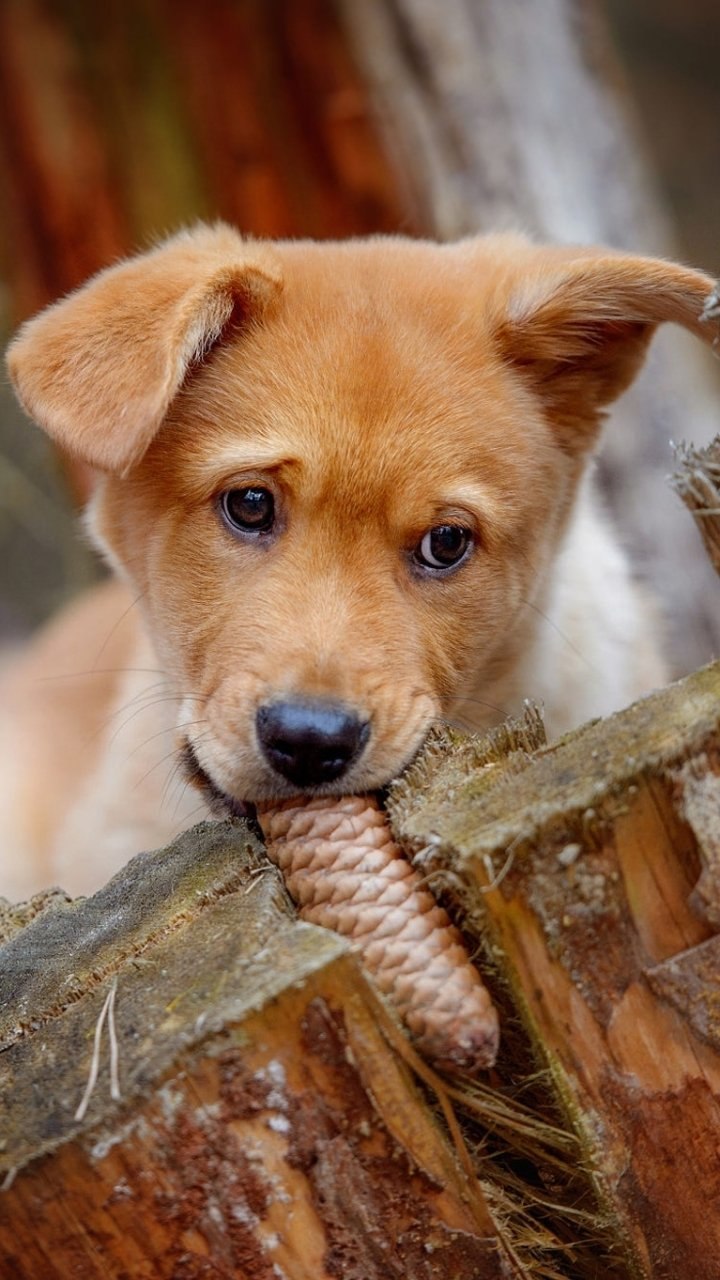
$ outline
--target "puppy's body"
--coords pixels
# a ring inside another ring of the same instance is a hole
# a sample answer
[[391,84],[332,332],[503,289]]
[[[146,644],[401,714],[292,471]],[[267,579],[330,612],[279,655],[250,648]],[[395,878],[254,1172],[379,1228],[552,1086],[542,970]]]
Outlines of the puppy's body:
[[[231,805],[308,790],[357,791],[380,787],[406,763],[435,719],[456,716],[481,728],[533,697],[544,702],[551,733],[622,705],[663,679],[652,619],[583,478],[605,406],[630,382],[657,322],[672,318],[696,330],[709,279],[673,265],[580,250],[539,250],[518,237],[492,237],[444,247],[401,240],[265,246],[218,227],[181,237],[143,259],[114,269],[25,328],[11,354],[10,366],[25,404],[51,433],[104,470],[90,517],[95,535],[129,585],[108,587],[51,632],[12,680],[15,711],[6,720],[8,865],[3,887],[17,894],[56,878],[75,891],[91,889],[137,849],[154,846],[206,813],[204,799],[173,776],[176,747],[211,802]],[[42,680],[63,643],[67,654],[57,673],[85,672],[66,683]],[[315,772],[294,754],[299,722]],[[342,761],[317,745],[329,723]],[[81,711],[73,720],[68,705],[77,695]]]
[[101,885],[134,851],[154,847],[207,814],[196,793],[175,777],[176,758],[173,749],[175,699],[169,697],[150,641],[133,608],[133,598],[124,582],[110,581],[79,599],[55,619],[21,657],[8,666],[1,681],[0,759],[3,772],[0,818],[6,855],[2,860],[2,892],[13,900],[25,898],[42,886],[58,884],[83,893]]

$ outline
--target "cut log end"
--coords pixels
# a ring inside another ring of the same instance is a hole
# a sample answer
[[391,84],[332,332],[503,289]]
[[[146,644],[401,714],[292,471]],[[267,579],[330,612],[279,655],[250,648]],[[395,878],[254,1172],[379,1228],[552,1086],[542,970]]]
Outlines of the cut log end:
[[499,1033],[497,1014],[457,930],[392,837],[383,809],[372,795],[291,800],[259,809],[258,816],[268,844],[268,854],[280,869],[302,919],[336,930],[354,943],[368,971],[404,1021],[419,1051],[440,1070],[472,1072],[492,1066],[498,1049]]

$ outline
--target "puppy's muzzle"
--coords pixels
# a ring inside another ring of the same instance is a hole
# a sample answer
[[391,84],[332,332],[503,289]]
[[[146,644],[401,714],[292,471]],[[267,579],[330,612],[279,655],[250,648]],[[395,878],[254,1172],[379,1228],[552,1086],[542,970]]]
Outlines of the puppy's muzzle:
[[362,752],[370,733],[369,723],[340,703],[324,700],[306,700],[295,699],[262,705],[256,713],[256,733],[262,752],[274,771],[293,784],[303,788],[315,787],[335,780],[342,776]]

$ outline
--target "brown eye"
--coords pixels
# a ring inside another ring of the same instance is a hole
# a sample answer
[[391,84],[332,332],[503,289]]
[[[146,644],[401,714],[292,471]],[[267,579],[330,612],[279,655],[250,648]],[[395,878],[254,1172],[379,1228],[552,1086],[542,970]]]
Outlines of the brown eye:
[[221,494],[219,502],[220,511],[224,521],[231,531],[253,534],[260,534],[270,532],[275,522],[275,506],[273,494],[266,487],[250,486],[244,488],[230,489]]
[[439,571],[453,568],[464,559],[473,543],[473,536],[471,530],[459,525],[444,524],[433,527],[426,532],[413,553],[415,562],[423,568]]

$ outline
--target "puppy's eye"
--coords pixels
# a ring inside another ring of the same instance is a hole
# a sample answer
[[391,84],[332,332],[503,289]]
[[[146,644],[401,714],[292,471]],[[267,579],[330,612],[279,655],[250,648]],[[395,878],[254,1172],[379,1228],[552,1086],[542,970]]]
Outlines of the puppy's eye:
[[426,532],[413,553],[414,560],[420,567],[438,570],[449,569],[459,564],[467,554],[473,542],[473,536],[471,530],[459,525],[444,524],[433,527]]
[[256,485],[243,488],[231,489],[221,494],[219,504],[221,514],[225,522],[231,530],[246,533],[268,533],[275,523],[275,506],[273,494],[267,489]]

